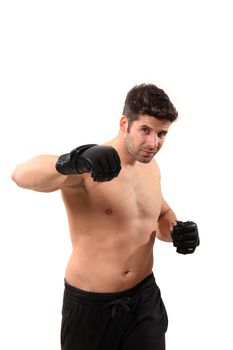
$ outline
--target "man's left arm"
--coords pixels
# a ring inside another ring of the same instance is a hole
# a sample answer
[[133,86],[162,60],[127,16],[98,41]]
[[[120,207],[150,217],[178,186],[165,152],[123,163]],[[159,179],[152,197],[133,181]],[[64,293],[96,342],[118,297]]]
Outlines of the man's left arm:
[[172,238],[171,233],[173,229],[177,222],[177,220],[176,216],[174,212],[170,207],[167,202],[163,199],[159,218],[157,224],[156,236],[159,240],[167,242],[173,242]]
[[176,247],[176,252],[182,254],[192,254],[200,243],[200,240],[198,230],[196,223],[189,221],[184,222],[176,220],[176,215],[169,206],[163,198],[161,210],[157,225],[156,236],[159,239],[166,242],[173,242],[174,247]]

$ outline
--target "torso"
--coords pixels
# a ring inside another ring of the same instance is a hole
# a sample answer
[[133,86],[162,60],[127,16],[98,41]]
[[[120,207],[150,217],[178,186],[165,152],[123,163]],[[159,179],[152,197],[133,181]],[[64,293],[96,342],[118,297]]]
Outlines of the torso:
[[89,174],[85,174],[82,185],[62,189],[63,198],[67,211],[73,249],[66,271],[66,280],[70,284],[86,291],[105,292],[115,292],[131,288],[151,273],[153,264],[153,247],[156,234],[156,227],[162,204],[159,175],[159,170],[154,160],[148,164],[138,163],[132,166],[123,167],[118,177],[109,182],[99,183],[93,181]]

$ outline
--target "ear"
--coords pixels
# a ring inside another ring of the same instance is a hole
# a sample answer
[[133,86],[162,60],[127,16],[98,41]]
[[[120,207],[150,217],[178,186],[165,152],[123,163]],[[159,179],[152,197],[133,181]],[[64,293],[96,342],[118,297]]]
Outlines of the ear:
[[128,125],[128,120],[127,116],[123,115],[120,120],[120,130],[124,133],[128,132],[127,131]]

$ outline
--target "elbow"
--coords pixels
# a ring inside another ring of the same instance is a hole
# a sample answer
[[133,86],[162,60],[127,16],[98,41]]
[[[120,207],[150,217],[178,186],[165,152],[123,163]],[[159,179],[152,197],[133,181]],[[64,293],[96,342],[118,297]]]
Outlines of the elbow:
[[11,175],[11,180],[15,182],[17,186],[24,188],[27,188],[26,181],[25,181],[27,176],[26,176],[25,172],[20,169],[20,166],[17,166]]

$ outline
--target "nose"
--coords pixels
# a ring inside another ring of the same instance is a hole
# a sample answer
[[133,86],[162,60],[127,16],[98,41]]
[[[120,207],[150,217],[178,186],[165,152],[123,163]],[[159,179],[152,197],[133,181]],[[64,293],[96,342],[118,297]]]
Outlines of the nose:
[[153,150],[158,148],[159,147],[159,143],[160,141],[158,136],[156,135],[151,134],[151,135],[148,136],[148,144],[149,148],[153,149]]

